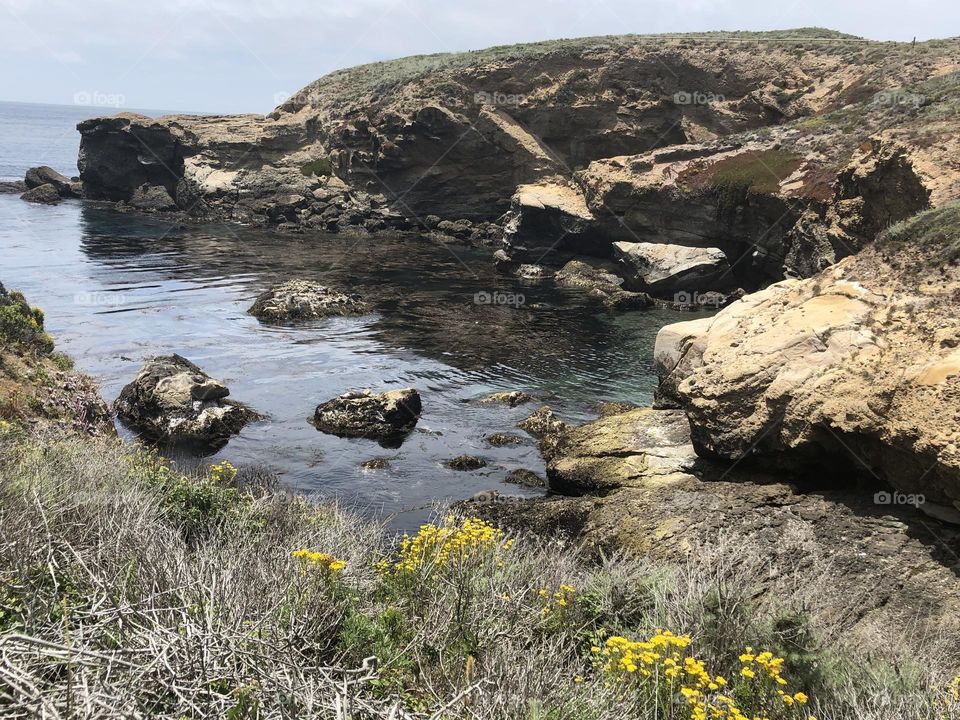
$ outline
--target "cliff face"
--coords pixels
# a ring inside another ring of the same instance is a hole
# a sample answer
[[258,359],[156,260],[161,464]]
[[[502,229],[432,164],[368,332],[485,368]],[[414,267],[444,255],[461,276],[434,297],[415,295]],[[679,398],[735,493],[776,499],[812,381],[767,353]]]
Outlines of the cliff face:
[[689,419],[694,446],[701,457],[750,463],[818,479],[826,487],[851,488],[860,480],[922,498],[920,508],[960,521],[960,322],[951,310],[960,297],[960,205],[949,203],[887,230],[871,247],[807,280],[787,280],[745,298],[711,318],[665,327],[658,337],[656,358],[662,376],[661,395],[682,407]]
[[[505,239],[508,252],[534,260],[564,251],[609,255],[612,241],[651,241],[721,247],[744,277],[779,277],[784,267],[807,275],[864,240],[843,225],[860,223],[863,213],[846,206],[861,201],[874,210],[890,201],[885,180],[873,184],[878,194],[841,178],[867,142],[879,157],[901,152],[906,200],[893,219],[925,206],[928,194],[949,195],[954,189],[951,147],[920,140],[916,129],[944,119],[953,143],[952,87],[925,88],[922,103],[902,88],[944,79],[960,64],[960,42],[946,41],[906,45],[871,43],[823,30],[663,37],[626,36],[540,43],[459,54],[409,58],[339,71],[310,84],[268,116],[145,118],[129,114],[81,122],[81,176],[86,197],[122,201],[143,209],[169,210],[297,229],[336,230],[435,227],[440,220],[470,220],[475,226],[459,235],[482,241]],[[534,219],[534,233],[524,228],[526,204],[515,194],[517,186],[559,181],[573,187],[589,210],[571,233],[561,208],[546,207],[560,221]]]

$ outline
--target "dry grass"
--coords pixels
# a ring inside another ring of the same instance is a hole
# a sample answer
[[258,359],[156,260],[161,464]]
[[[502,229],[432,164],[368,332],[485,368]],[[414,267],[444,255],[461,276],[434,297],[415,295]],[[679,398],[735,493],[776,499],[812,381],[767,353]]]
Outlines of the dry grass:
[[[28,437],[8,428],[0,431],[0,714],[10,718],[552,718],[561,719],[665,717],[596,671],[589,648],[606,634],[641,636],[663,627],[690,634],[699,656],[718,672],[736,672],[736,655],[746,644],[771,648],[787,657],[786,675],[813,698],[810,711],[821,719],[950,717],[941,689],[950,675],[934,642],[923,660],[896,657],[896,628],[886,628],[870,658],[835,639],[843,628],[817,614],[817,598],[828,586],[804,584],[785,598],[757,596],[754,580],[768,570],[764,558],[723,540],[694,554],[684,567],[666,567],[641,558],[591,558],[557,540],[523,536],[497,544],[496,551],[445,569],[430,565],[404,576],[382,570],[395,551],[382,527],[328,504],[317,504],[279,492],[259,477],[182,477],[148,454],[136,453],[113,440],[46,440]],[[348,563],[334,575],[306,567],[290,554],[301,547],[328,553]],[[557,589],[561,583],[575,587],[575,600],[562,612],[545,612],[540,589]]]

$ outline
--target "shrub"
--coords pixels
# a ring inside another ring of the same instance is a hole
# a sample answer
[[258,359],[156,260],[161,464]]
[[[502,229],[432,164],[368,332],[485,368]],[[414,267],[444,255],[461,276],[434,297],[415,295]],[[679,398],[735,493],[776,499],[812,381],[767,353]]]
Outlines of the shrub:
[[301,166],[301,171],[304,176],[329,176],[333,174],[333,164],[328,158],[322,158],[307,162]]
[[[747,543],[693,549],[688,564],[669,565],[623,556],[596,558],[555,539],[507,533],[479,519],[449,513],[393,546],[380,526],[337,508],[259,486],[241,490],[244,472],[223,461],[197,473],[184,473],[152,452],[130,450],[114,440],[42,439],[0,429],[0,627],[4,636],[5,676],[17,681],[0,688],[0,708],[16,707],[20,715],[61,714],[96,703],[98,717],[335,717],[337,708],[352,708],[353,718],[444,717],[612,720],[625,717],[682,719],[755,717],[839,719],[956,717],[960,680],[949,690],[949,661],[931,661],[907,673],[875,647],[868,663],[855,647],[832,647],[839,661],[820,673],[809,670],[822,650],[816,623],[831,622],[793,606],[791,595],[766,601],[753,582],[764,576]],[[929,646],[927,658],[945,658],[938,646]],[[787,637],[795,640],[791,653],[778,649]]]

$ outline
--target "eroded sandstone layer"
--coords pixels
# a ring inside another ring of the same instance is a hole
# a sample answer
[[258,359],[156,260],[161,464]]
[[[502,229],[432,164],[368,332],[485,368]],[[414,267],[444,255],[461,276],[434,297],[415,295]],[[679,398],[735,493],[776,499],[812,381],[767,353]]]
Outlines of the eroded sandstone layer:
[[513,267],[565,262],[575,255],[611,256],[613,242],[654,242],[723,250],[731,269],[724,282],[752,289],[785,276],[808,276],[865,245],[882,226],[957,195],[956,71],[960,58],[960,41],[933,41],[916,45],[870,42],[819,29],[774,33],[721,33],[699,36],[588,38],[401,59],[338,71],[313,82],[267,116],[174,116],[153,119],[130,114],[82,121],[80,165],[84,196],[160,212],[170,211],[277,226],[287,230],[362,231],[421,229],[471,242],[500,243]]

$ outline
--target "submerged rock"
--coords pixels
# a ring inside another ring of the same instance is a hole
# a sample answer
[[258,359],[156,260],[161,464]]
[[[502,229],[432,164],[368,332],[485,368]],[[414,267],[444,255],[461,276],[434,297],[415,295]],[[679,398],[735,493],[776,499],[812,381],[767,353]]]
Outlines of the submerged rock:
[[481,398],[477,401],[481,404],[501,404],[513,407],[530,402],[534,399],[531,395],[523,391],[505,391],[503,392],[496,392]]
[[349,392],[318,405],[314,414],[313,423],[318,430],[342,437],[365,437],[389,443],[399,441],[415,427],[422,410],[420,395],[414,388],[405,388],[376,394],[369,390]]
[[485,467],[488,462],[484,459],[476,456],[466,455],[460,455],[443,462],[448,468],[459,471],[471,471]]
[[146,362],[135,380],[124,387],[114,405],[114,409],[120,419],[148,439],[159,442],[192,443],[216,447],[226,443],[230,436],[236,434],[249,422],[259,417],[255,412],[241,404],[226,400],[230,390],[222,383],[210,377],[198,367],[182,356],[174,355],[156,357]]
[[379,470],[388,469],[391,467],[390,458],[377,457],[366,460],[360,463],[360,467],[365,470]]
[[508,433],[494,433],[483,438],[488,444],[494,447],[501,447],[511,445],[515,445],[524,444],[525,440],[520,436]]
[[359,295],[339,292],[313,281],[305,280],[290,280],[275,286],[259,295],[253,305],[249,308],[248,313],[263,321],[276,322],[287,322],[316,319],[333,316],[360,315],[369,311],[368,306]]

